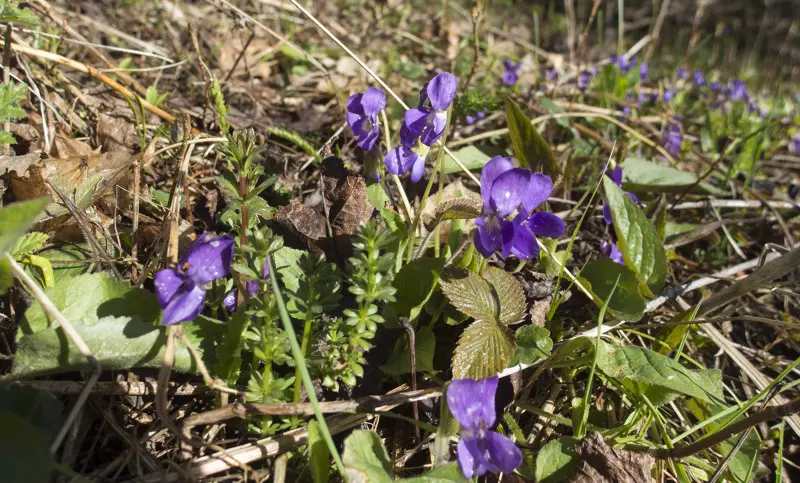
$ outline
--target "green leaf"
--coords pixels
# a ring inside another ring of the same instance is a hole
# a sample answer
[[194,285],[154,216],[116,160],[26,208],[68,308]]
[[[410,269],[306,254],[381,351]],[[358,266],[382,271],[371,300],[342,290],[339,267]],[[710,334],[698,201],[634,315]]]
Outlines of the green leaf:
[[250,317],[244,310],[238,310],[232,317],[230,323],[227,325],[224,338],[217,347],[217,357],[216,376],[220,378],[230,385],[235,385],[239,377],[242,363],[241,353],[245,343],[245,334],[246,328],[249,323]]
[[[16,139],[14,138],[12,134],[4,131],[0,131],[0,146],[10,144],[14,144],[16,143]],[[6,167],[4,165],[4,172],[6,171]]]
[[375,209],[379,211],[384,210],[389,199],[386,193],[383,185],[379,183],[375,183],[367,187],[367,198],[370,203]]
[[513,275],[497,267],[489,266],[482,272],[482,276],[491,284],[498,299],[499,303],[499,316],[498,321],[504,325],[511,325],[519,323],[523,321],[525,317],[527,308],[526,298],[522,286]]
[[[628,268],[607,258],[601,258],[586,265],[580,272],[580,276],[591,291],[597,297],[594,301],[600,308],[614,290],[613,295],[609,301],[608,308],[612,310],[620,319],[630,321],[638,321],[642,317],[645,307],[645,301],[639,291],[639,283],[634,272]],[[614,289],[618,276],[620,281]]]
[[0,23],[18,23],[33,26],[38,24],[39,20],[33,11],[27,8],[20,9],[17,4],[18,3],[7,0],[0,0]]
[[69,278],[89,272],[92,267],[92,263],[86,263],[90,256],[88,253],[90,250],[88,245],[64,245],[60,247],[48,249],[41,252],[38,255],[49,260],[53,267],[54,285],[60,283],[61,280]]
[[[571,258],[571,254],[568,254],[566,250],[556,250],[558,244],[558,240],[551,238],[541,238],[540,241],[547,247],[548,251],[546,253],[544,250],[540,251],[540,259],[547,275],[557,276],[561,271],[561,267],[566,265],[566,262]],[[552,258],[548,253],[553,254]]]
[[559,176],[560,172],[554,156],[549,146],[532,125],[529,119],[513,100],[506,98],[506,113],[509,133],[516,157],[527,164],[530,169],[535,172],[540,171],[553,177]]
[[403,267],[397,274],[392,283],[397,291],[395,295],[396,300],[393,304],[396,313],[401,316],[407,316],[413,320],[417,317],[423,306],[430,297],[438,281],[445,260],[441,258],[423,257],[412,261]]
[[446,201],[437,206],[435,213],[435,219],[440,221],[458,219],[473,219],[479,217],[482,211],[482,204],[480,200],[465,197],[463,198],[458,198]]
[[[166,328],[156,324],[160,321],[160,308],[154,295],[146,290],[130,287],[112,278],[106,272],[78,276],[44,291],[52,302],[72,324],[105,370],[126,370],[138,367],[161,367],[166,337]],[[26,311],[18,332],[18,344],[11,376],[18,379],[71,371],[89,369],[88,362],[68,339],[61,328],[50,327],[45,313],[39,304],[34,304]],[[188,372],[197,370],[189,350],[179,344],[176,349],[175,366],[177,370]],[[205,330],[218,330],[217,326],[205,326],[196,323],[184,325],[184,329],[202,355],[206,349],[198,334]],[[214,340],[211,334],[202,338],[207,344]]]
[[[539,104],[550,114],[556,114],[565,112],[564,109],[556,104],[550,99],[546,97],[539,97]],[[565,117],[560,117],[555,119],[556,123],[563,127],[568,129],[570,126],[570,120]]]
[[37,268],[41,279],[45,287],[50,287],[54,286],[54,274],[52,265],[48,259],[35,255],[29,254],[24,257],[23,262],[27,265]]
[[301,250],[294,249],[284,246],[279,249],[272,255],[274,264],[277,272],[281,275],[281,281],[288,291],[296,293],[299,288],[299,279],[304,276],[300,263],[300,258],[309,252]]
[[54,438],[64,423],[63,408],[61,402],[52,393],[14,382],[1,382],[0,387],[0,413],[11,413],[22,418],[37,427],[48,440]]
[[39,198],[37,199],[9,204],[0,209],[0,256],[9,251],[16,245],[18,239],[25,233],[45,207],[49,201],[45,198]]
[[532,364],[542,359],[549,357],[553,346],[553,342],[550,336],[550,331],[546,328],[534,325],[527,325],[519,328],[515,332],[515,338],[518,348],[517,357],[520,362],[524,364]]
[[14,259],[18,260],[23,256],[39,250],[45,245],[48,239],[48,234],[37,232],[26,233],[21,239],[19,239],[14,248],[9,252]]
[[[434,333],[428,327],[423,327],[415,334],[415,340],[416,372],[434,372],[433,361],[436,348],[436,342]],[[406,346],[400,353],[393,354],[387,362],[379,367],[383,372],[389,375],[396,376],[411,373],[410,356],[410,348]]]
[[540,449],[536,457],[535,475],[537,483],[557,483],[569,480],[578,468],[579,458],[575,450],[578,440],[573,437],[566,436],[550,441]]
[[[266,219],[271,219],[275,213],[275,209],[268,204],[266,200],[258,196],[254,196],[246,200],[244,204],[248,207],[248,222],[250,226],[254,226],[257,222],[257,216]],[[220,221],[231,226],[237,226],[241,221],[241,212],[242,204],[237,198],[231,199],[223,214],[220,217]]]
[[322,160],[322,157],[310,142],[305,139],[297,132],[287,129],[275,126],[267,126],[264,128],[267,133],[271,135],[287,141],[293,144],[318,161]]
[[4,295],[13,284],[13,279],[11,275],[11,269],[9,260],[4,255],[0,260],[0,295]]
[[639,280],[645,284],[649,292],[645,295],[650,295],[659,293],[664,284],[666,269],[666,255],[657,231],[644,214],[622,190],[608,177],[604,177],[603,182],[606,198],[611,210],[615,230],[618,237],[618,246],[622,252],[626,266],[637,272]]
[[359,482],[382,483],[391,481],[391,463],[379,436],[375,432],[364,430],[355,430],[344,440],[344,451],[342,458],[345,467],[346,481],[353,482]]
[[[741,448],[733,456],[729,464],[728,471],[733,477],[738,482],[754,481],[754,475],[750,473],[750,469],[755,459],[759,457],[761,442],[757,431],[751,431]],[[721,452],[723,458],[727,456],[738,442],[740,435],[736,435],[720,444]],[[750,480],[746,479],[748,474],[750,474]]]
[[[623,185],[625,189],[637,192],[683,193],[689,187],[697,183],[697,179],[693,174],[681,171],[673,167],[635,156],[626,158],[623,165]],[[705,191],[714,194],[725,194],[725,191],[705,183],[700,183],[694,191]]]
[[54,462],[50,454],[48,438],[35,426],[19,416],[6,412],[0,412],[0,464],[2,468],[4,481],[34,483],[47,483],[50,479],[51,473],[54,467]]
[[417,477],[399,480],[409,483],[460,483],[470,481],[465,479],[458,463],[453,462],[433,469]]
[[330,453],[321,433],[317,421],[312,419],[309,423],[308,430],[309,434],[308,439],[309,465],[311,469],[312,478],[314,483],[327,483],[329,479],[330,467]]
[[469,326],[462,334],[455,349],[452,362],[453,376],[457,379],[471,378],[476,379],[482,379],[496,375],[508,366],[516,352],[516,343],[510,329],[493,321],[479,320]]
[[[492,146],[483,146],[479,147],[470,145],[457,150],[453,151],[453,155],[470,171],[480,170],[494,155],[504,155],[506,151]],[[449,174],[461,172],[462,170],[450,156],[446,156],[444,164],[444,173]]]
[[693,371],[686,368],[678,362],[671,358],[648,349],[632,346],[617,346],[601,341],[600,348],[601,352],[597,359],[597,367],[607,376],[622,381],[629,381],[639,386],[643,393],[652,387],[664,391],[688,395],[712,403],[719,404],[723,402],[721,375],[720,371],[714,370]]
[[[0,84],[0,122],[5,122],[24,117],[26,112],[20,106],[20,102],[26,98],[26,89],[25,85],[12,82]],[[0,16],[2,16],[2,6],[0,6]]]
[[473,272],[461,269],[448,269],[440,282],[440,286],[452,305],[464,314],[476,319],[495,322],[499,319],[500,302],[489,282]]

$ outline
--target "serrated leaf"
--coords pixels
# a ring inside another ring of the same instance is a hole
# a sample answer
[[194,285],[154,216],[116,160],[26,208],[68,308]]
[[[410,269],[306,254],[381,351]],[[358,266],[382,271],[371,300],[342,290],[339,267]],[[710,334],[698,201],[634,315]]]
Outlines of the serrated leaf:
[[[0,145],[15,144],[16,144],[16,141],[12,134],[4,131],[0,131]],[[3,171],[9,171],[5,169],[4,169]]]
[[513,275],[503,270],[496,267],[489,266],[482,273],[483,278],[487,280],[492,286],[499,301],[499,316],[498,321],[505,326],[516,324],[524,320],[527,308],[526,298],[522,286]]
[[461,312],[475,319],[495,322],[499,319],[500,303],[489,282],[473,272],[461,269],[448,269],[440,282],[440,287],[452,304]]
[[[245,204],[248,208],[248,223],[252,226],[256,224],[258,216],[264,219],[271,219],[275,213],[275,209],[268,204],[263,198],[256,196],[246,200]],[[234,198],[230,202],[223,213],[220,217],[220,221],[231,226],[241,222],[241,214],[242,204],[239,200]]]
[[342,458],[345,467],[346,481],[355,483],[356,482],[382,483],[391,481],[391,464],[386,451],[377,433],[365,430],[355,430],[344,440],[344,451]]
[[617,346],[601,341],[600,348],[601,352],[597,358],[597,366],[606,376],[623,381],[629,381],[637,384],[646,390],[651,387],[676,393],[685,394],[709,402],[717,404],[723,403],[721,373],[717,370],[696,371],[687,369],[678,362],[671,358],[648,349],[632,346]]
[[431,295],[439,279],[445,260],[441,258],[424,257],[412,261],[404,266],[396,275],[392,283],[393,287],[397,290],[395,295],[396,301],[391,304],[398,315],[415,319]]
[[379,183],[375,183],[367,187],[366,192],[367,199],[374,208],[379,211],[384,210],[389,199],[386,193],[383,185]]
[[[20,102],[26,98],[26,88],[24,84],[20,84],[13,82],[9,82],[0,84],[0,122],[5,122],[20,118],[25,116],[25,111],[20,106]],[[0,6],[0,18],[2,15],[2,6]]]
[[14,2],[7,0],[0,0],[0,23],[18,23],[33,26],[37,25],[39,20],[38,19],[34,12],[27,8],[21,8]]
[[13,203],[0,208],[0,256],[11,250],[15,246],[18,239],[26,232],[46,206],[49,201],[45,198],[39,198],[27,201]]
[[519,328],[515,332],[515,339],[518,347],[517,358],[522,364],[532,364],[540,360],[550,356],[553,346],[553,342],[550,336],[550,331],[546,328],[534,325],[527,325]]
[[[105,272],[74,277],[70,281],[45,290],[51,301],[74,326],[104,370],[126,370],[138,367],[160,367],[166,338],[166,328],[156,325],[160,318],[160,308],[154,295],[146,290],[130,287],[112,278]],[[11,378],[26,378],[41,375],[89,369],[88,362],[67,338],[61,328],[50,327],[47,317],[39,304],[34,304],[26,311],[18,332],[18,343]],[[175,356],[175,368],[187,372],[196,370],[191,354],[179,344]],[[197,335],[204,329],[199,324],[185,324],[184,329],[202,355],[206,347]],[[203,338],[206,343],[215,340],[210,336]]]
[[575,449],[578,441],[575,437],[565,436],[549,442],[540,449],[536,457],[536,461],[535,474],[537,483],[559,483],[564,481],[568,481],[578,468],[579,458]]
[[[415,334],[415,355],[416,363],[415,367],[417,372],[434,372],[433,362],[436,346],[436,341],[434,333],[428,327],[423,327]],[[410,354],[410,349],[407,347],[399,353],[393,354],[387,362],[379,367],[384,373],[394,376],[411,373]]]
[[524,162],[534,172],[540,171],[554,178],[558,176],[560,172],[554,156],[548,144],[533,126],[528,118],[513,100],[506,98],[506,113],[509,133],[516,157]]
[[647,288],[651,295],[659,293],[664,284],[666,271],[666,255],[659,236],[654,227],[639,208],[610,178],[604,177],[603,182],[606,199],[611,209],[614,227],[618,238],[618,246],[622,252],[626,265],[637,273],[639,279]]
[[452,362],[453,375],[455,379],[462,379],[466,378],[481,379],[496,375],[508,366],[516,352],[516,343],[510,329],[493,321],[477,320],[466,329],[462,334],[455,349]]
[[32,253],[41,249],[46,243],[48,239],[48,234],[37,232],[26,233],[21,239],[20,237],[13,249],[9,252],[13,258],[18,259],[24,255]]
[[329,479],[330,467],[330,453],[322,435],[316,420],[310,420],[308,428],[309,435],[308,438],[308,456],[312,477],[314,483],[327,483]]
[[304,275],[300,265],[300,259],[308,252],[283,246],[272,255],[273,262],[276,270],[281,276],[281,281],[289,292],[296,292],[299,288],[299,279]]
[[436,209],[435,214],[435,218],[440,221],[458,219],[473,219],[479,217],[482,211],[482,203],[478,200],[470,198],[458,198],[442,202]]
[[[595,302],[600,308],[611,295],[608,306],[620,319],[628,321],[638,321],[642,317],[645,307],[645,301],[639,291],[639,283],[634,272],[628,268],[607,258],[602,258],[588,264],[580,271],[580,276],[587,286],[596,296]],[[619,281],[614,290],[618,277]]]

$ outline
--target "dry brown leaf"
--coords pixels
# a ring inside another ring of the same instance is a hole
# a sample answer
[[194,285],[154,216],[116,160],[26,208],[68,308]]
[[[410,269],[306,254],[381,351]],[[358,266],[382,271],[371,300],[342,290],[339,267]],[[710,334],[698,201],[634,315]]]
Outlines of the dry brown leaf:
[[125,150],[129,150],[137,145],[139,139],[131,119],[127,116],[101,113],[100,112],[96,129],[98,141],[104,150],[108,151]]
[[597,483],[601,482],[632,483],[638,483],[652,481],[652,469],[655,459],[647,453],[640,453],[614,448],[607,444],[600,433],[590,431],[577,446],[576,450],[581,460],[580,472],[572,479],[572,483]]
[[24,175],[27,171],[30,165],[39,162],[41,158],[41,152],[33,152],[19,156],[0,156],[0,177],[10,172],[14,172],[18,175]]
[[224,43],[220,51],[219,58],[219,65],[222,72],[226,75],[235,66],[235,70],[233,75],[245,74],[248,73],[252,77],[259,77],[263,79],[268,79],[271,72],[270,64],[264,61],[264,57],[274,49],[272,45],[267,38],[263,38],[257,37],[252,39],[241,59],[235,64],[241,53],[247,38],[242,39],[240,35],[234,34],[230,41]]

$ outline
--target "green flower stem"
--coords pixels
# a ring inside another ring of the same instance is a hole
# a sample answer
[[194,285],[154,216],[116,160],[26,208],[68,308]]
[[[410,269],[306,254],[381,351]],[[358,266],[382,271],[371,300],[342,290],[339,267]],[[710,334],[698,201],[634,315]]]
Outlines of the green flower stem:
[[[311,326],[313,318],[313,314],[308,310],[305,317],[303,334],[301,344],[301,352],[304,359],[306,357],[311,334]],[[293,397],[293,402],[299,402],[300,396],[301,378],[299,373],[300,371],[300,365],[296,365],[295,372],[295,381]]]
[[[337,448],[333,440],[324,417],[320,409],[311,378],[305,363],[305,359],[300,346],[298,342],[277,281],[277,276],[270,277],[273,292],[275,296],[284,330],[289,340],[296,366],[306,390],[308,398],[312,406],[321,432],[341,476],[345,478],[345,469]],[[271,257],[267,259],[270,269],[270,273],[277,274]]]
[[434,167],[434,171],[431,176],[423,194],[419,206],[408,234],[407,250],[406,257],[406,263],[409,263],[412,259],[414,242],[416,234],[426,202],[432,188],[433,182],[438,171],[438,165]]

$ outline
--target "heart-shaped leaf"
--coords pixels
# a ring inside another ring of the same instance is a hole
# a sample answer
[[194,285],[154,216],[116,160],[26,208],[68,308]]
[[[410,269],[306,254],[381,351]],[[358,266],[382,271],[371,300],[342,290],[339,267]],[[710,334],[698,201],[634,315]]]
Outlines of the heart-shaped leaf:
[[532,364],[540,360],[550,356],[553,345],[549,330],[543,327],[534,325],[526,325],[515,330],[515,337],[518,348],[517,357],[520,362],[524,364]]
[[625,189],[637,192],[649,192],[682,193],[691,186],[696,185],[696,191],[704,191],[719,195],[724,195],[725,191],[705,183],[697,183],[697,179],[693,174],[682,171],[672,167],[639,157],[633,156],[625,159],[623,167],[623,185]]
[[356,482],[387,483],[391,481],[391,465],[388,455],[379,435],[375,432],[364,430],[355,430],[345,439],[342,460],[345,467],[346,481]]
[[535,172],[542,172],[553,177],[559,176],[560,172],[554,156],[548,144],[532,125],[529,119],[513,100],[506,98],[506,113],[509,132],[515,154],[517,158],[525,162],[530,169]]
[[659,236],[655,228],[646,217],[639,207],[608,177],[604,177],[603,183],[607,202],[610,206],[615,230],[618,237],[618,245],[623,254],[625,264],[637,273],[640,281],[646,286],[647,294],[651,296],[660,292],[665,280],[666,268],[666,255]]
[[458,269],[449,269],[440,283],[443,291],[453,305],[463,313],[476,319],[496,322],[506,326],[521,322],[525,318],[526,304],[526,299],[521,285],[512,275],[496,267],[487,267],[483,272],[482,276],[466,270]]

